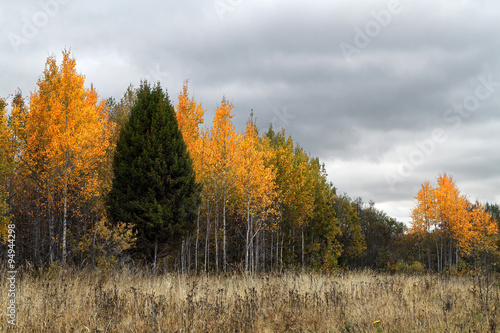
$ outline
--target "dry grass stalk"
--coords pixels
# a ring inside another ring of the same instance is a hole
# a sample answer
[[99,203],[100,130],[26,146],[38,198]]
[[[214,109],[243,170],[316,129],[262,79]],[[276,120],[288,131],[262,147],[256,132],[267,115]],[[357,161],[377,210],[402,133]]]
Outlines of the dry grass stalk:
[[[264,275],[252,277],[238,275],[222,276],[199,276],[167,275],[153,277],[127,271],[109,273],[101,272],[61,271],[38,275],[30,273],[19,277],[17,284],[17,332],[309,332],[376,332],[379,325],[383,332],[436,332],[495,331],[499,322],[500,301],[497,283],[490,291],[490,301],[486,309],[482,303],[472,278],[454,277],[395,275],[377,275],[371,272],[361,272],[338,275],[304,274]],[[7,302],[7,285],[4,278],[0,289],[1,305]],[[3,313],[0,331],[5,332],[10,328]]]

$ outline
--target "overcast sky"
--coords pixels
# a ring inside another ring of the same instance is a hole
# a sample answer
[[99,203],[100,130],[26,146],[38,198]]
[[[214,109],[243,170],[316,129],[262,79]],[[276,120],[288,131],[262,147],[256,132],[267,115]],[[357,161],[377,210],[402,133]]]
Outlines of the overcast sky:
[[55,55],[60,63],[62,49],[70,48],[77,63],[77,70],[86,76],[87,87],[92,83],[102,98],[120,99],[129,84],[138,85],[141,79],[159,80],[175,103],[185,79],[189,79],[190,90],[207,111],[205,121],[210,126],[216,106],[224,95],[234,104],[234,120],[237,128],[241,132],[252,108],[256,116],[258,127],[264,132],[272,121],[275,128],[282,128],[310,153],[325,163],[330,179],[340,192],[376,202],[376,206],[401,221],[408,222],[410,212],[421,183],[427,180],[433,182],[440,173],[452,174],[460,190],[474,200],[500,203],[500,2],[491,0],[375,1],[276,0],[94,1],[63,0],[19,1],[0,0],[0,97],[5,97],[21,88],[25,96],[34,90],[48,56]]

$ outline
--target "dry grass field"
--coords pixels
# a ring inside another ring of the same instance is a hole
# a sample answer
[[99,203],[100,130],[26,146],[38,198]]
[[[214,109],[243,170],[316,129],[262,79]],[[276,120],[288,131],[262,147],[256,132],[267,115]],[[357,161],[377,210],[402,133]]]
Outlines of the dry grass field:
[[240,275],[218,276],[200,276],[164,275],[154,277],[128,271],[105,273],[60,270],[41,274],[27,273],[18,276],[16,283],[17,325],[14,329],[9,325],[5,315],[8,287],[6,279],[2,279],[0,297],[3,310],[0,326],[0,331],[35,332],[481,332],[500,331],[500,305],[498,281],[488,282],[468,277],[442,277],[435,275],[386,275],[369,272],[344,273],[335,275],[305,274],[264,275],[249,277]]

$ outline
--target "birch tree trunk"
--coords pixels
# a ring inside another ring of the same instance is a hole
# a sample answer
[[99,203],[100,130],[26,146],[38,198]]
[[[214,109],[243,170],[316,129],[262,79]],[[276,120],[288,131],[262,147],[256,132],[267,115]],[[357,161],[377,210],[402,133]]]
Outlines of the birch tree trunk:
[[63,219],[63,223],[62,252],[62,265],[65,265],[66,261],[67,253],[67,246],[66,242],[67,234],[67,201],[68,191],[67,186],[68,188],[67,180],[65,183],[64,198]]
[[210,207],[209,200],[207,197],[207,213],[206,211],[207,217],[206,226],[205,245],[205,273],[208,273],[209,261],[209,245],[210,225]]

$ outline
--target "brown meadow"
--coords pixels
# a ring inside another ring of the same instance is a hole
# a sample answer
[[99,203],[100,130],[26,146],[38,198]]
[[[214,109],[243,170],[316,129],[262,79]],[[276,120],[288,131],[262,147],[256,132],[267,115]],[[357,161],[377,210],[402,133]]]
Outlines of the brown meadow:
[[[293,273],[250,276],[241,275],[191,276],[178,274],[153,276],[127,270],[116,272],[90,272],[71,270],[54,270],[43,272],[20,274],[16,282],[17,324],[15,328],[8,324],[4,310],[1,317],[0,331],[31,332],[483,332],[498,331],[500,304],[498,281],[494,277],[482,278],[468,276],[408,275],[376,274],[370,271],[341,273],[328,275],[313,273]],[[2,279],[0,296],[3,306],[8,302],[8,285],[6,279]]]

